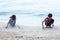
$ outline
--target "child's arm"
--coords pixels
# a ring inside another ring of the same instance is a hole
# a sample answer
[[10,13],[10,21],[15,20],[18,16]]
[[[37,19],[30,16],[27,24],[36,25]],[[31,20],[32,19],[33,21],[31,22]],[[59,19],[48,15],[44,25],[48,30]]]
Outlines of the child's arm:
[[7,24],[6,28],[8,28],[8,26],[10,19]]
[[14,21],[16,24],[16,19]]
[[52,27],[54,27],[54,19],[52,19]]
[[42,27],[44,30],[44,25],[43,24],[45,21],[46,20],[42,21]]
[[14,21],[15,25],[16,23],[16,18]]

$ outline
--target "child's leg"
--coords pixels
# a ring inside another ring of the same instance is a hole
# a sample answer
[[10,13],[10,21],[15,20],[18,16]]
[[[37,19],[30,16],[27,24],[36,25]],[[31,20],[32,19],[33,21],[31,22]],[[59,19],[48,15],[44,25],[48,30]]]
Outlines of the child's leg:
[[54,22],[54,19],[51,19],[51,24],[55,23]]
[[46,28],[49,28],[50,24],[47,22],[45,22]]
[[54,22],[54,18],[53,20],[52,18],[50,22],[45,22],[46,28],[53,28],[51,26]]
[[49,27],[52,28],[51,25],[55,22],[53,21],[55,20],[51,19]]
[[49,22],[45,22],[46,28],[52,28],[51,25],[51,23]]

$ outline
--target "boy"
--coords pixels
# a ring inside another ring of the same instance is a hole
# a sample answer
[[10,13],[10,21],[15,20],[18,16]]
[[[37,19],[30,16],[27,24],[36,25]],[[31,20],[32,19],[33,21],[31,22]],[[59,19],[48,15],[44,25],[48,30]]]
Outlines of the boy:
[[54,23],[54,19],[51,17],[53,16],[50,12],[48,15],[48,17],[46,17],[42,22],[42,26],[44,30],[44,27],[43,22],[45,22],[46,28],[52,28],[51,25],[54,26],[53,23]]

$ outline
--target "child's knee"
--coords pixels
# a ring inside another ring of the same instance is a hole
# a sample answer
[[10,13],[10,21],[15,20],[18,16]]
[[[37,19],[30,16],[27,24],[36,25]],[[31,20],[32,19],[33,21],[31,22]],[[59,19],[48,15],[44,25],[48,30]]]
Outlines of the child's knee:
[[54,19],[52,19],[51,21],[52,25],[54,23]]

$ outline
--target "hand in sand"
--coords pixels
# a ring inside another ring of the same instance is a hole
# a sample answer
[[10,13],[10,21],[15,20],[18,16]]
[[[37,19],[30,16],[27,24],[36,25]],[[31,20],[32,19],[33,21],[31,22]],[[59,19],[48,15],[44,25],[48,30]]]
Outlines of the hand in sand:
[[8,26],[5,27],[8,28]]

